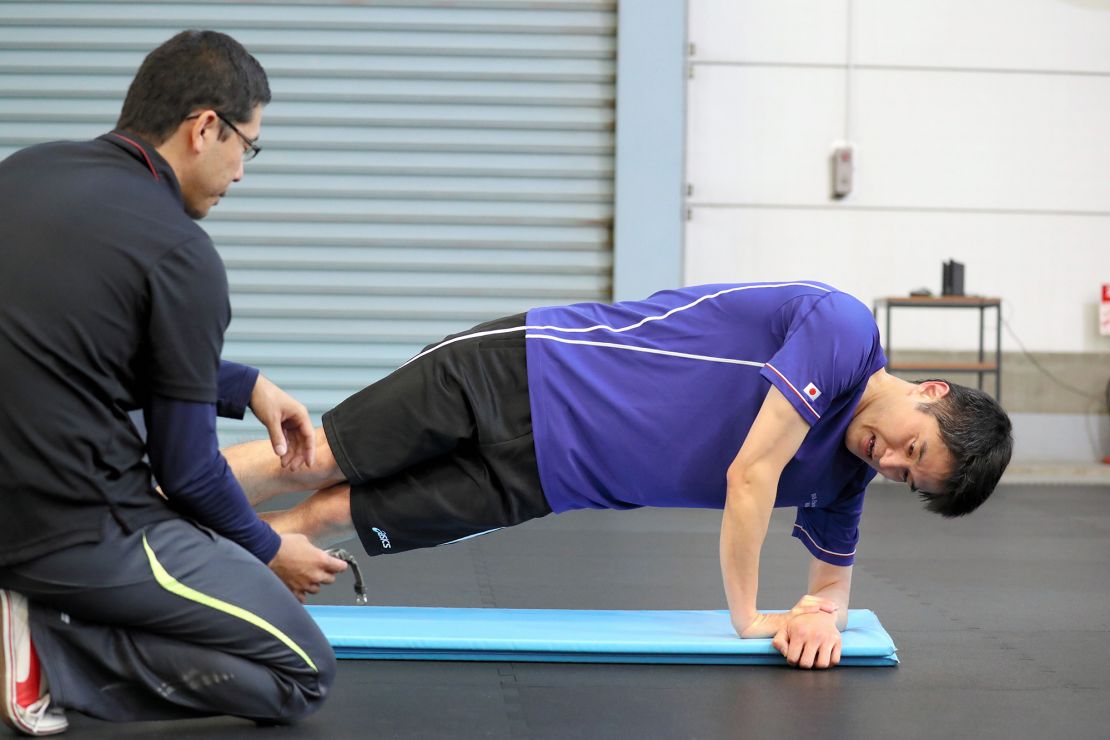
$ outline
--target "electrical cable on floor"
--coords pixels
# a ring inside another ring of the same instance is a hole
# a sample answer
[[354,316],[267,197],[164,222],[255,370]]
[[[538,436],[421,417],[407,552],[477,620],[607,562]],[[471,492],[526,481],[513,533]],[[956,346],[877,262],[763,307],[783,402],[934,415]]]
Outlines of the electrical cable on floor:
[[[1064,381],[1041,365],[1027,349],[1007,320],[1000,315],[999,319],[1026,358],[1037,369],[1062,389],[1086,399],[1090,402],[1085,413],[1087,420],[1087,430],[1088,440],[1094,450],[1101,448],[1100,435],[1097,429],[1099,423],[1095,420],[1098,414],[1097,405],[1104,405],[1106,412],[1110,414],[1110,381],[1108,381],[1105,391],[1104,397],[1100,398],[1098,394],[1082,390]],[[1102,461],[1106,464],[1110,464],[1110,455],[1106,455]]]

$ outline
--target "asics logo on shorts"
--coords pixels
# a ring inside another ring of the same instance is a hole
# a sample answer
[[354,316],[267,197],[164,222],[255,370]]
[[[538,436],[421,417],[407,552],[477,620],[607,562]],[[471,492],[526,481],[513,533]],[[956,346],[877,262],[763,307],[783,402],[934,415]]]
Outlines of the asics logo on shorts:
[[376,533],[381,541],[383,549],[390,549],[391,545],[390,541],[386,533],[382,530],[376,527],[372,527],[372,531]]

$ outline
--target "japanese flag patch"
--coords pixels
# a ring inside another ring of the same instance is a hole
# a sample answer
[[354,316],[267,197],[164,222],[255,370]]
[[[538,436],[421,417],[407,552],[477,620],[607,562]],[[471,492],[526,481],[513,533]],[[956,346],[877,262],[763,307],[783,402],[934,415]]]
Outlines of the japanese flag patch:
[[810,400],[816,400],[821,396],[821,392],[811,381],[803,390],[803,395]]

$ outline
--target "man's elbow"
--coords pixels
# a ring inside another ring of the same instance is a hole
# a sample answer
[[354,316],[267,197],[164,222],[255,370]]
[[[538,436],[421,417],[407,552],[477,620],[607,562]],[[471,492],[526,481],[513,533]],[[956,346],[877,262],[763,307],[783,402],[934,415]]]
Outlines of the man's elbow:
[[726,485],[729,492],[744,490],[755,480],[751,466],[733,462],[728,468],[726,472]]
[[755,464],[742,464],[735,461],[728,469],[726,473],[726,504],[735,504],[750,499],[751,496],[768,491],[774,492],[777,486],[777,475],[765,465]]

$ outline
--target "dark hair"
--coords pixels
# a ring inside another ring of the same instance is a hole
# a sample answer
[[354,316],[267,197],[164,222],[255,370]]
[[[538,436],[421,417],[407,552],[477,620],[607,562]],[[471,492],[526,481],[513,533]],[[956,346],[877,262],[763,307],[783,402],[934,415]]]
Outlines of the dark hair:
[[1011,421],[996,400],[983,391],[949,383],[949,393],[933,402],[920,404],[919,409],[934,416],[938,423],[940,436],[953,458],[953,469],[942,485],[942,491],[936,493],[920,492],[925,508],[946,517],[958,517],[972,512],[990,496],[1010,460],[1013,445]]
[[[200,108],[212,108],[236,124],[249,121],[256,106],[270,103],[271,95],[265,71],[255,58],[230,36],[216,31],[187,30],[177,34],[147,55],[130,85],[116,128],[134,132],[156,145],[163,143],[189,114]],[[221,138],[227,133],[222,126]]]

